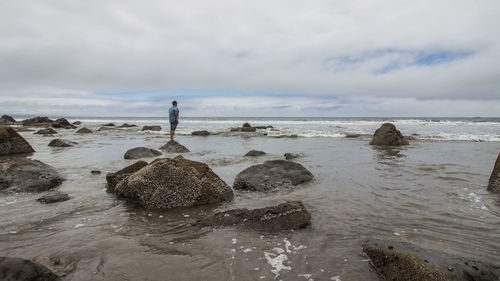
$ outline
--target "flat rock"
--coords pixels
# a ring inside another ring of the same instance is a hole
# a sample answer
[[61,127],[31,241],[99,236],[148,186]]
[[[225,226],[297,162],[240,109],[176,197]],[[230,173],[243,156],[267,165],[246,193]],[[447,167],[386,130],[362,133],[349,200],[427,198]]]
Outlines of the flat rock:
[[68,121],[67,119],[63,118],[59,118],[52,123],[52,127],[56,128],[73,129],[77,127],[75,126]]
[[116,126],[114,123],[108,123],[103,125],[101,126],[104,126],[111,127]]
[[143,126],[142,131],[161,131],[161,126],[153,125],[155,126]]
[[0,155],[7,155],[25,153],[30,153],[35,151],[28,142],[11,127],[0,127]]
[[191,135],[196,136],[207,136],[211,134],[209,132],[205,130],[200,130],[202,131],[193,131],[191,134]]
[[94,132],[89,129],[84,127],[85,128],[82,128],[76,131],[76,133],[83,134],[89,134]]
[[234,128],[231,128],[231,132],[256,132],[257,129],[254,127],[238,127]]
[[129,199],[142,206],[147,209],[169,209],[179,207],[187,207],[217,203],[233,199],[233,193],[231,188],[214,173],[206,164],[199,162],[185,159],[181,156],[172,159],[168,158],[158,159],[149,164],[131,175],[118,182],[115,188],[115,193],[120,197]]
[[53,147],[71,147],[78,144],[78,143],[66,140],[60,139],[53,139],[48,145],[48,146]]
[[166,143],[166,144],[159,148],[160,149],[168,153],[186,153],[191,151],[176,141],[174,140],[170,140],[170,141]]
[[266,154],[266,153],[262,151],[252,150],[248,152],[243,156],[261,156]]
[[8,115],[2,115],[4,116],[0,117],[0,125],[11,125],[16,123],[16,120],[12,117]]
[[362,135],[354,133],[353,133],[349,133],[344,137],[349,138],[358,138]]
[[376,130],[372,139],[369,144],[372,145],[391,146],[395,146],[408,145],[409,143],[408,141],[394,125],[390,123],[384,123],[380,128]]
[[285,153],[284,156],[287,160],[291,160],[299,157],[301,156],[299,154],[291,153]]
[[253,128],[260,129],[273,129],[274,127],[269,125],[267,126],[253,126]]
[[489,183],[487,189],[489,191],[496,193],[500,193],[500,152],[496,160],[493,170],[489,179]]
[[49,193],[37,199],[36,200],[42,203],[52,203],[66,201],[70,199],[70,197],[68,194],[58,191],[52,191],[54,192],[49,192]]
[[64,178],[55,168],[40,161],[26,158],[14,158],[1,163],[0,164],[0,190],[7,188],[14,191],[33,192],[45,191],[56,187],[63,182]]
[[122,169],[116,172],[106,174],[107,187],[107,191],[110,192],[114,192],[116,184],[120,181],[129,176],[135,172],[148,165],[148,163],[144,161],[139,161]]
[[125,123],[119,126],[121,128],[138,127],[136,126],[138,125]]
[[35,134],[49,135],[53,134],[57,134],[57,131],[53,130],[55,129],[49,128],[44,128],[46,129],[41,129],[34,133]]
[[9,257],[0,257],[0,277],[2,281],[53,281],[60,280],[58,275],[51,271],[49,269],[42,265],[25,259]]
[[286,160],[271,160],[260,164],[249,167],[238,174],[235,179],[233,187],[235,189],[255,191],[269,191],[275,188],[282,187],[291,187],[306,183],[313,179],[313,174],[300,164]]
[[238,209],[220,212],[198,221],[193,225],[203,227],[211,227],[232,226],[234,225],[247,227],[252,229],[268,231],[276,231],[298,229],[307,228],[310,224],[311,218],[310,214],[300,201],[291,201],[275,206],[251,210],[245,209]]
[[124,155],[124,159],[137,159],[141,158],[154,157],[162,154],[158,151],[150,148],[142,147],[137,147],[127,151]]
[[26,119],[22,121],[23,126],[51,126],[54,121],[47,117],[33,117],[35,118]]

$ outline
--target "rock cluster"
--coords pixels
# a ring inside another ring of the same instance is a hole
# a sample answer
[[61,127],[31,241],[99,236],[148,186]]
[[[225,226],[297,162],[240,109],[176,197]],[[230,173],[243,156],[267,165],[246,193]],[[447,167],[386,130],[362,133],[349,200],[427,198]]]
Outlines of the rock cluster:
[[8,188],[14,191],[32,192],[45,191],[56,187],[62,183],[64,179],[62,175],[53,167],[37,160],[33,160],[26,158],[14,158],[0,164],[0,190]]
[[28,142],[11,127],[0,127],[0,155],[9,155],[13,154],[30,153],[35,151]]
[[154,157],[162,154],[158,151],[150,148],[142,147],[137,147],[127,151],[124,155],[124,159],[136,159],[150,157]]
[[191,152],[187,148],[176,141],[175,140],[171,140],[159,148],[160,149],[168,153],[184,153]]
[[489,179],[489,183],[487,189],[489,191],[496,193],[500,193],[500,152],[496,160],[493,170]]
[[391,146],[395,146],[408,145],[409,143],[408,141],[394,125],[390,123],[384,123],[380,128],[376,130],[372,139],[369,144],[372,145]]

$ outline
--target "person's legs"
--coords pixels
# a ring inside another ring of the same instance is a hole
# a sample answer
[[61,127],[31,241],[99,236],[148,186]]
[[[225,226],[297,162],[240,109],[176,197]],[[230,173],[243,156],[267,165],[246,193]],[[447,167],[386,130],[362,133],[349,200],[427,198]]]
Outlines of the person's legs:
[[174,139],[175,131],[176,127],[178,123],[178,121],[176,121],[171,123],[170,124],[170,139],[172,140]]
[[170,130],[170,139],[173,140],[175,132],[174,130]]

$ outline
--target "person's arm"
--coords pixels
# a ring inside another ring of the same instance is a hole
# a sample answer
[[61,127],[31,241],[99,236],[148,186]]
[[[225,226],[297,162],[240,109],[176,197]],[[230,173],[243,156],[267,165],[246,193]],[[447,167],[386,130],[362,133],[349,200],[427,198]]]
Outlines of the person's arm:
[[175,120],[178,120],[179,112],[177,111],[174,112],[175,118]]

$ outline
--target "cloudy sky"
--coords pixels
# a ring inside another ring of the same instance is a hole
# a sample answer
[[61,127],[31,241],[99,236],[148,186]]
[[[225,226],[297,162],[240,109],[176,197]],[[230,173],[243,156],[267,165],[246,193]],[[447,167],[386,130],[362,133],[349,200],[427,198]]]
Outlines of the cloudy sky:
[[183,116],[500,116],[500,0],[427,0],[411,1],[389,0],[380,1],[362,0],[338,1],[252,0],[182,1],[78,0],[2,0],[0,4],[0,113],[76,116],[164,116],[172,99],[177,99]]

